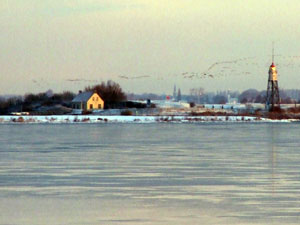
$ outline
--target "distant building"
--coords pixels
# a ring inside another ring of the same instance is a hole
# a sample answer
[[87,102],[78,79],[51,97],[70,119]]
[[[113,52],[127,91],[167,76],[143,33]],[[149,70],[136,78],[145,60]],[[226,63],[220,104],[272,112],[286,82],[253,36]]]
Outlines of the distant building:
[[181,91],[179,87],[177,97],[177,101],[181,101]]
[[82,92],[80,91],[78,95],[72,100],[72,107],[73,109],[86,110],[103,109],[104,107],[104,102],[98,94],[93,92]]
[[175,102],[177,98],[176,93],[176,85],[174,85],[173,95],[173,99]]
[[238,98],[233,98],[229,95],[231,94],[228,94],[227,103],[230,104],[237,104],[238,102]]

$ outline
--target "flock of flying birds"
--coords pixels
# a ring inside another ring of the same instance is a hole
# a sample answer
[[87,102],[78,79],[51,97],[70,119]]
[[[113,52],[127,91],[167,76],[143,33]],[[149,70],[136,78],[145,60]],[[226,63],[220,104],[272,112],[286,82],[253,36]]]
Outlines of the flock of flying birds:
[[[230,61],[224,61],[216,62],[209,66],[207,70],[201,73],[197,73],[193,72],[189,73],[190,72],[185,72],[181,74],[183,78],[187,79],[200,78],[200,79],[205,78],[213,78],[225,76],[241,74],[239,75],[250,74],[251,74],[251,72],[245,71],[241,71],[241,63],[244,62],[248,62],[244,64],[249,66],[249,59],[255,59],[250,57],[248,58],[242,58]],[[256,63],[251,63],[254,64]]]
[[[245,58],[241,58],[233,60],[216,62],[210,65],[205,71],[201,72],[183,72],[179,74],[174,74],[167,77],[164,79],[170,79],[170,77],[180,77],[184,79],[193,79],[218,78],[230,76],[244,76],[253,74],[252,69],[258,68],[267,68],[270,66],[270,62],[262,64],[256,57],[247,57]],[[276,57],[280,63],[276,63],[276,66],[281,68],[284,67],[294,68],[295,67],[300,67],[300,56],[288,56],[276,55]],[[117,78],[125,80],[133,80],[150,78],[154,78],[155,76],[146,75],[140,76],[118,75]],[[96,83],[102,80],[77,79],[67,79],[64,81],[71,82],[83,82]],[[40,81],[36,80],[32,80],[36,85],[40,86],[40,82],[41,83],[45,84],[45,82],[42,78]],[[156,79],[161,80],[165,78],[157,76]]]
[[[257,57],[248,57],[246,58],[241,58],[233,60],[227,61],[222,61],[216,62],[210,65],[205,71],[201,72],[183,72],[180,74],[174,74],[170,76],[179,76],[185,79],[196,79],[213,78],[217,78],[231,76],[235,76],[233,75],[240,76],[251,75],[253,72],[249,69],[252,69],[256,67],[267,68],[270,66],[270,62],[263,64],[257,62]],[[275,57],[280,57],[280,61],[284,63],[276,64],[277,67],[289,67],[291,68],[296,66],[300,67],[300,56],[284,56],[278,55]],[[153,76],[137,76],[131,77],[122,75],[118,78],[130,80],[145,78],[149,78]],[[157,79],[161,80],[164,78],[159,77]],[[171,78],[169,75],[167,79]]]
[[130,77],[122,75],[121,75],[117,77],[120,77],[118,78],[125,79],[138,79],[151,77],[148,75],[140,76]]

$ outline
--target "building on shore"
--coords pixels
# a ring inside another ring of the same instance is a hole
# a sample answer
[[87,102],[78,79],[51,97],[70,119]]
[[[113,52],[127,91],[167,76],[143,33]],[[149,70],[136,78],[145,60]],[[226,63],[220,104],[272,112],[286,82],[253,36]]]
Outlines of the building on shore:
[[102,109],[104,108],[104,102],[100,96],[96,93],[92,92],[82,92],[80,91],[78,95],[72,100],[72,108],[75,110],[85,110],[90,111]]

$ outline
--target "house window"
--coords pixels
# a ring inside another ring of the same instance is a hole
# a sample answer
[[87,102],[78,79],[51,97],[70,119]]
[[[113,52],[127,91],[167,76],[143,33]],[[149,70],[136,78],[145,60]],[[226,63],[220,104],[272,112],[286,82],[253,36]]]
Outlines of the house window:
[[95,98],[93,96],[92,100],[95,101]]
[[96,101],[98,101],[98,97],[96,97]]
[[98,109],[101,109],[101,104],[98,104]]
[[93,104],[90,104],[90,109],[93,109]]

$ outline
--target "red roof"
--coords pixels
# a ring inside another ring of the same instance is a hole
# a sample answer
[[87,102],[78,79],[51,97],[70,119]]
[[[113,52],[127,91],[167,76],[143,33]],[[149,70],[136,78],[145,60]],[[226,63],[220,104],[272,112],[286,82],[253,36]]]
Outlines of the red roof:
[[275,65],[273,61],[271,67],[275,67]]

